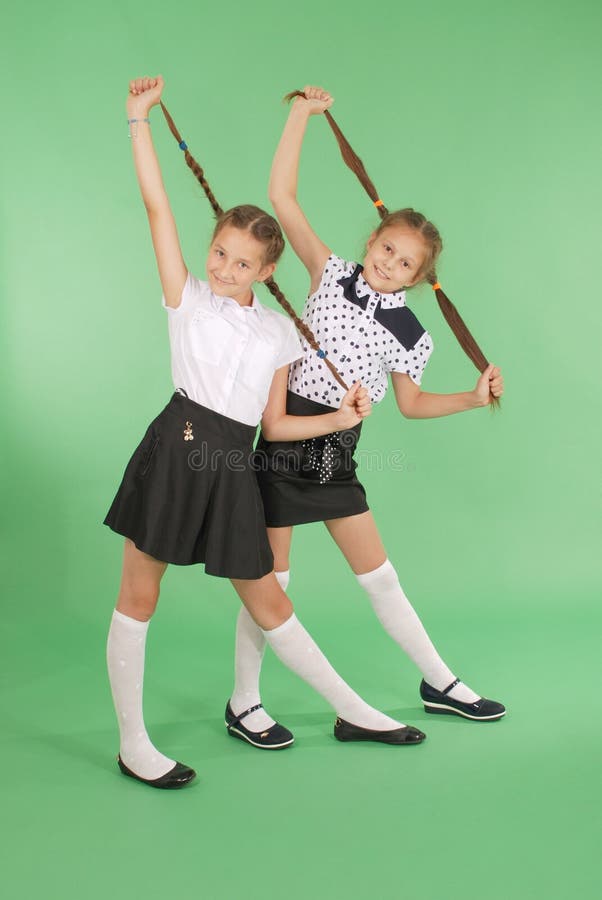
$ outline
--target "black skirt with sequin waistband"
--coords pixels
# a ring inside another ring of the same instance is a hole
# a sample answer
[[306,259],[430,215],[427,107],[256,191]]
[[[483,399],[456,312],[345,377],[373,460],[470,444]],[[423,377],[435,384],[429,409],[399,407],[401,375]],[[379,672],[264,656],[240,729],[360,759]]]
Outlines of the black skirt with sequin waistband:
[[[355,515],[368,510],[364,488],[357,478],[354,454],[361,432],[361,423],[353,428],[319,437],[296,442],[269,442],[261,435],[256,447],[255,466],[265,511],[267,527],[281,527]],[[315,416],[334,412],[332,408],[300,396],[289,390],[286,405],[287,414],[297,416]]]

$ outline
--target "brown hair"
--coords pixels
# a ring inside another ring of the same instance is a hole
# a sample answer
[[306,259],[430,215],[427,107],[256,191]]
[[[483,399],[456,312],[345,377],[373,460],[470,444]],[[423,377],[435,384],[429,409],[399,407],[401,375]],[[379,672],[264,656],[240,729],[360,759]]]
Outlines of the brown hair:
[[[421,214],[409,208],[390,213],[380,197],[361,160],[352,148],[329,111],[325,109],[324,114],[335,136],[345,163],[356,175],[375,206],[381,219],[377,234],[389,225],[404,223],[423,234],[428,249],[427,258],[421,267],[420,275],[433,287],[439,307],[462,348],[481,373],[485,371],[489,363],[454,305],[443,291],[437,280],[435,264],[442,247],[442,240],[436,227]],[[306,98],[302,91],[296,90],[287,95],[284,101],[289,101],[298,96]],[[500,400],[490,393],[489,401],[492,407],[499,407]]]
[[[266,246],[265,257],[265,264],[277,262],[284,249],[284,241],[280,227],[274,218],[259,208],[251,205],[236,206],[225,212],[218,203],[205,177],[204,171],[189,151],[165,105],[161,102],[161,107],[170,130],[183,152],[187,164],[201,185],[215,213],[217,220],[212,240],[226,224],[249,231],[259,241]],[[311,347],[324,361],[338,383],[347,391],[348,387],[332,363],[326,357],[308,326],[299,318],[275,281],[271,276],[263,283],[294,322],[297,329]]]
[[229,225],[240,230],[247,230],[260,243],[264,246],[263,261],[264,265],[277,263],[284,250],[285,244],[281,229],[276,219],[258,207],[246,204],[234,207],[218,215],[212,237],[213,241],[223,228]]

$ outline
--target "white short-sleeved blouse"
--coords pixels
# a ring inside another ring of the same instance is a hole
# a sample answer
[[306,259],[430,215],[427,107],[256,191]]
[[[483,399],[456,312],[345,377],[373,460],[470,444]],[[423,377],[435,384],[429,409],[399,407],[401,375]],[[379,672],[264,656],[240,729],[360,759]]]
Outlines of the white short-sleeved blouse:
[[184,389],[190,399],[236,421],[255,426],[259,423],[268,398],[269,390],[275,371],[301,357],[303,350],[293,322],[285,316],[260,304],[255,294],[251,305],[244,307],[232,299],[213,294],[207,282],[200,281],[189,272],[178,308],[167,307],[164,295],[161,301],[168,314],[172,375],[174,387]]

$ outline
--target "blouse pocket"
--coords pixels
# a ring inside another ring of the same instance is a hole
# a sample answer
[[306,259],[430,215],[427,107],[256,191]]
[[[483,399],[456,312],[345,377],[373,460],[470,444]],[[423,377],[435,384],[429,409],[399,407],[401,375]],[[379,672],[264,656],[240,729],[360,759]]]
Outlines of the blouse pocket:
[[266,398],[275,372],[276,362],[276,348],[271,344],[259,338],[255,338],[244,357],[244,378],[246,385],[259,395]]
[[197,309],[191,321],[190,336],[192,354],[198,359],[211,365],[218,366],[222,360],[233,335],[233,326],[224,319],[203,310]]

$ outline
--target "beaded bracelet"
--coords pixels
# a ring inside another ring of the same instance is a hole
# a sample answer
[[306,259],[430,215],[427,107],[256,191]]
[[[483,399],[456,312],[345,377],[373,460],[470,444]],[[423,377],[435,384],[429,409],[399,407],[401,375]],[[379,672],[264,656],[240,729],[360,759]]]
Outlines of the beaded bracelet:
[[[128,124],[128,138],[137,138],[137,126],[139,122],[145,122],[150,124],[150,119],[147,117],[140,119],[136,118],[132,118],[127,120]],[[133,124],[136,126],[133,130],[129,127]]]

